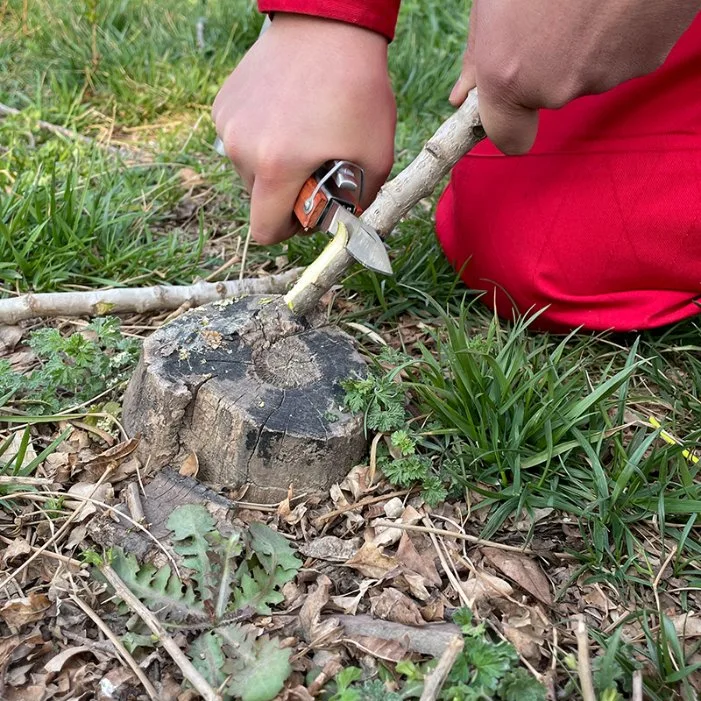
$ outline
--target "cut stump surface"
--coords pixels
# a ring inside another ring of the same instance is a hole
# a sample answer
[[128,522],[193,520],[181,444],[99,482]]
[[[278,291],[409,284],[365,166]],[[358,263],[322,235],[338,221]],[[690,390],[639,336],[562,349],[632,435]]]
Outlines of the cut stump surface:
[[361,417],[344,412],[341,381],[351,376],[364,376],[367,370],[350,337],[333,327],[313,328],[295,318],[277,297],[250,296],[237,300],[225,300],[192,310],[160,329],[145,341],[141,358],[126,393],[124,403],[124,425],[130,436],[141,434],[140,455],[151,467],[176,466],[192,451],[198,456],[200,480],[235,487],[250,485],[245,499],[272,502],[284,498],[291,484],[297,493],[325,491],[363,457],[367,445]]

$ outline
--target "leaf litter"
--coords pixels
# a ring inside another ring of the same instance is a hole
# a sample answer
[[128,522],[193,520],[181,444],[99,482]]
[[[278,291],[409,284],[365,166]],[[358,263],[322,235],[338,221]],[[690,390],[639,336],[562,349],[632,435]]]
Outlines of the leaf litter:
[[[553,662],[574,645],[574,637],[561,623],[584,611],[593,627],[622,625],[631,640],[642,635],[640,626],[621,622],[631,610],[614,592],[581,578],[566,588],[577,569],[573,561],[512,550],[523,538],[524,520],[514,519],[511,532],[502,532],[504,548],[462,540],[463,532],[477,536],[483,523],[472,520],[465,504],[445,504],[433,509],[409,489],[399,493],[367,465],[359,465],[322,500],[302,501],[292,494],[276,508],[235,507],[233,520],[225,525],[205,509],[182,505],[171,521],[169,538],[158,537],[145,561],[96,541],[90,525],[114,522],[130,483],[149,482],[148,471],[133,458],[134,441],[116,440],[109,446],[97,434],[77,427],[38,468],[35,476],[48,479],[12,502],[12,518],[3,524],[2,578],[6,581],[0,604],[0,698],[70,699],[84,692],[102,698],[147,698],[142,686],[101,629],[72,602],[76,596],[85,601],[122,643],[164,700],[193,698],[178,668],[126,605],[113,598],[88,561],[107,552],[112,566],[132,590],[167,624],[173,637],[215,689],[221,688],[228,699],[315,698],[343,667],[356,665],[372,678],[382,666],[438,658],[459,629],[451,622],[454,612],[467,602],[476,618],[498,632],[541,679],[552,673]],[[556,511],[537,513],[532,544],[549,541],[559,526],[558,542],[568,542],[567,523],[558,524]],[[670,600],[667,612],[673,629],[689,642],[701,635],[697,617],[684,614]],[[444,525],[430,533],[409,530],[428,516]],[[57,539],[57,528],[80,509],[69,532]],[[179,576],[159,548],[171,549],[181,570]],[[195,460],[190,459],[179,477],[188,480]],[[35,562],[12,576],[32,556]]]

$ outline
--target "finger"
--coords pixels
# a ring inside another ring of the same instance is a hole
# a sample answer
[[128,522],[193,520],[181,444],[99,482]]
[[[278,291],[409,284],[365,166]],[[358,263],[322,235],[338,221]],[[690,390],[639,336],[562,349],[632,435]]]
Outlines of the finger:
[[477,8],[479,3],[477,1],[473,3],[470,15],[469,28],[466,50],[463,57],[463,62],[460,75],[452,89],[449,98],[449,102],[455,107],[459,107],[465,100],[468,94],[476,85],[476,77],[474,56],[478,32],[478,15]]
[[270,245],[291,238],[299,229],[299,225],[294,215],[294,205],[305,181],[304,177],[300,178],[294,177],[287,179],[273,179],[256,176],[251,195],[250,225],[252,238],[262,245]]
[[538,110],[526,107],[508,99],[503,95],[494,95],[488,90],[483,90],[478,81],[479,99],[479,110],[482,123],[487,135],[494,145],[506,155],[519,155],[527,153],[532,147],[537,134],[539,117]]

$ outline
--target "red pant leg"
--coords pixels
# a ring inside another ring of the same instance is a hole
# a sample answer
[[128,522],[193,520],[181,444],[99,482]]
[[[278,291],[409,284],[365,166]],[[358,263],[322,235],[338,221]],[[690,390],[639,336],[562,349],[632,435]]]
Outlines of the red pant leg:
[[629,82],[605,94],[579,99],[559,111],[542,111],[537,143],[527,156],[505,157],[489,144],[483,144],[457,164],[437,211],[437,231],[443,249],[471,288],[486,291],[484,300],[504,316],[512,316],[514,303],[519,312],[548,307],[538,320],[538,327],[559,330],[574,328],[632,330],[662,326],[700,313],[701,287],[701,15],[678,43],[664,66],[652,75]]

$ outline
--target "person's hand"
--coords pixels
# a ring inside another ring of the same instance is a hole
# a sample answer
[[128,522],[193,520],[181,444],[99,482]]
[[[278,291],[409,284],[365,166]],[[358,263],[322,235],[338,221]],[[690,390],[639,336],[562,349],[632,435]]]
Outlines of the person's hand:
[[461,75],[450,96],[451,103],[457,107],[463,102],[469,90],[476,86],[479,94],[480,113],[486,133],[497,147],[507,154],[526,153],[531,147],[536,137],[539,108],[558,109],[579,96],[604,92],[629,79],[650,73],[661,65],[678,39],[701,8],[700,0],[474,0],[468,42]]
[[271,244],[288,238],[300,230],[293,217],[294,203],[304,183],[323,162],[334,159],[350,160],[365,170],[364,206],[370,203],[388,175],[393,163],[396,110],[387,69],[387,41],[383,36],[353,25],[312,17],[276,13],[271,26],[248,52],[220,90],[213,107],[213,120],[227,153],[251,194],[250,224],[252,237],[261,244]]

